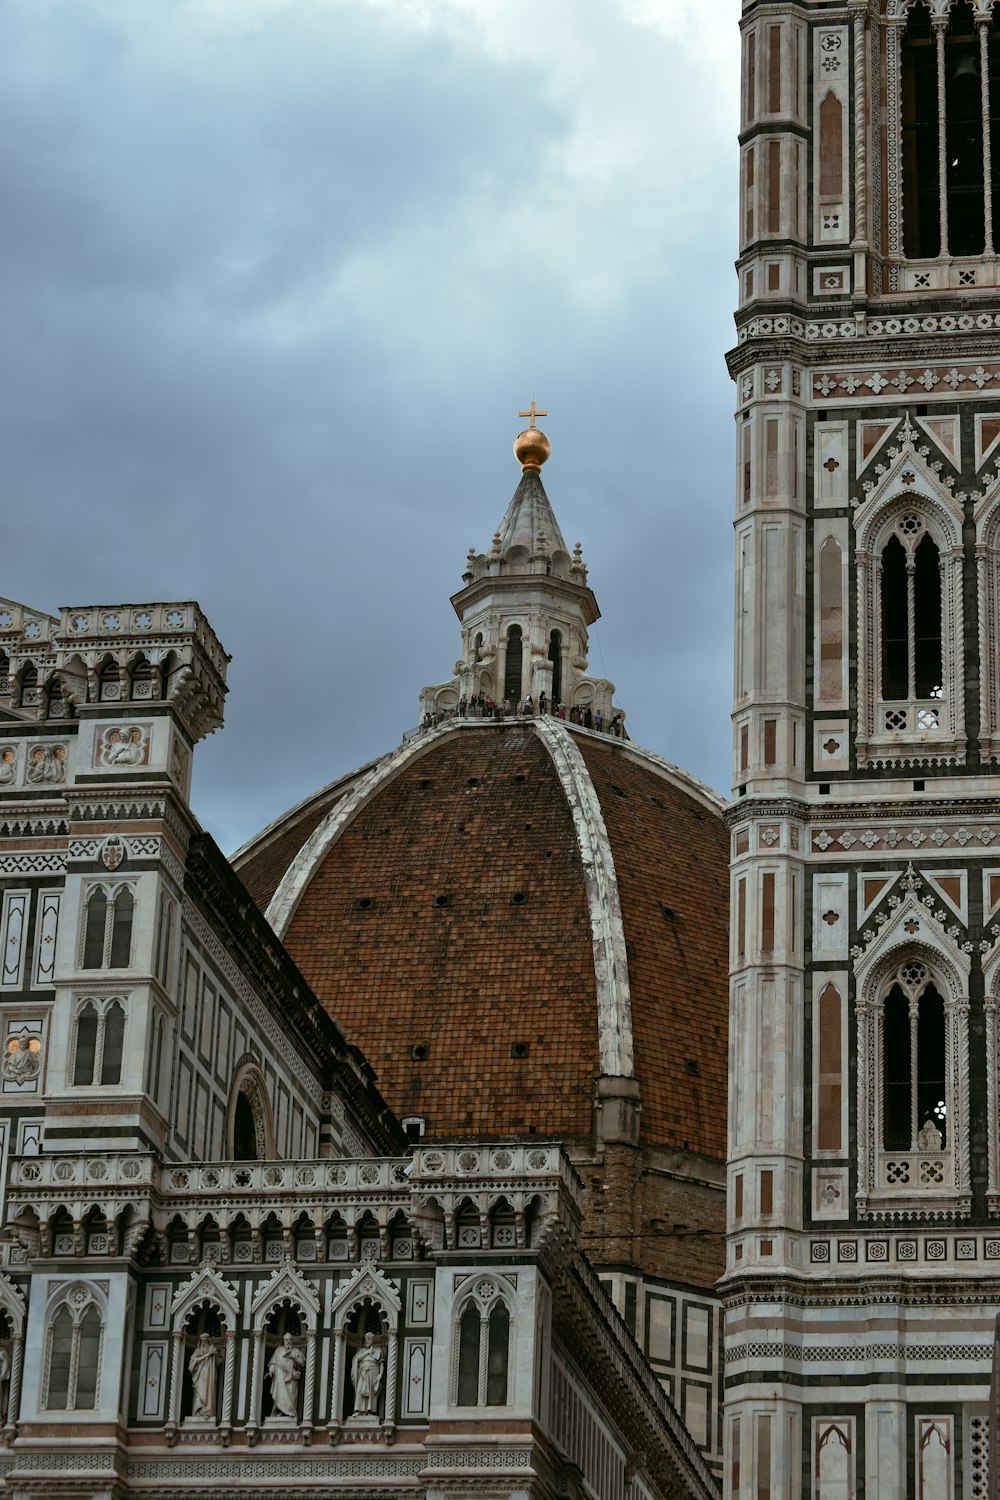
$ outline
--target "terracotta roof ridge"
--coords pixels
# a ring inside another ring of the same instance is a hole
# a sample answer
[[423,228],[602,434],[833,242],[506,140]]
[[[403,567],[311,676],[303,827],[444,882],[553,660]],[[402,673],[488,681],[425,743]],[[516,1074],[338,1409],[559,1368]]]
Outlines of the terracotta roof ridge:
[[299,850],[283,875],[266,910],[265,915],[279,939],[284,936],[314,872],[340,834],[384,783],[411,761],[421,758],[428,750],[456,727],[453,720],[420,735],[374,763],[349,792],[335,806],[317,826]]
[[665,758],[633,742],[622,742],[623,751],[651,764],[652,768],[664,773],[682,789],[694,794],[712,810],[721,815],[729,808],[731,799],[718,792],[706,783]]
[[600,802],[585,761],[572,733],[559,721],[545,716],[530,722],[549,753],[567,801],[576,831],[591,922],[598,1014],[598,1027],[602,1075],[634,1078],[634,1049],[629,972],[619,889],[611,845]]
[[338,777],[307,796],[281,813],[248,839],[227,857],[233,868],[238,870],[252,855],[266,848],[271,836],[283,832],[286,824],[342,785],[350,782],[367,773],[388,757],[383,755],[365,763]]
[[620,740],[604,731],[588,730],[582,726],[566,724],[573,734],[616,748],[617,752],[644,763],[660,774],[664,774],[682,790],[695,795],[714,812],[723,815],[731,805],[731,800],[692,774],[663,757],[631,740]]

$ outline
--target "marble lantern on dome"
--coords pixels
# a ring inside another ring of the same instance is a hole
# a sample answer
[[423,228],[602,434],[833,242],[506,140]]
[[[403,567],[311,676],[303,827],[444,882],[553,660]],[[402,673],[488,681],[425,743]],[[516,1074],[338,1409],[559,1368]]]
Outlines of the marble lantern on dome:
[[451,600],[462,626],[462,655],[449,682],[425,688],[420,695],[421,716],[436,716],[481,695],[518,708],[529,694],[536,711],[543,694],[553,710],[560,704],[602,713],[605,725],[611,721],[614,683],[588,675],[588,628],[601,618],[579,542],[569,551],[542,482],[540,470],[551,452],[548,438],[535,424],[536,411],[532,402],[530,425],[515,438],[514,452],[522,466],[522,478],[486,552],[469,549],[461,590]]

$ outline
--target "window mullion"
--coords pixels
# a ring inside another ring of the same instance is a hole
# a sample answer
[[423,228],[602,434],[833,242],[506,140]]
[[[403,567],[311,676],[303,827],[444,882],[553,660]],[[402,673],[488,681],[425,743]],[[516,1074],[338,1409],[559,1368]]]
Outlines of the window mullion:
[[906,563],[907,585],[907,667],[908,681],[907,696],[911,703],[915,700],[916,696],[915,581],[916,562],[913,554],[908,554]]
[[981,100],[983,139],[984,226],[985,232],[984,254],[991,257],[994,253],[993,234],[991,139],[990,137],[991,119],[989,64],[989,30],[991,23],[991,17],[978,18],[977,24],[979,41],[980,64]]
[[98,1016],[97,1032],[95,1046],[93,1076],[91,1081],[94,1085],[99,1083],[102,1075],[104,1046],[107,1011],[103,1009]]
[[917,1150],[918,1122],[918,1058],[919,1000],[911,997],[909,1003],[910,1039],[910,1081],[911,1095],[910,1099],[911,1137],[910,1151]]
[[948,205],[947,201],[948,179],[948,163],[946,121],[946,91],[945,34],[948,24],[948,17],[933,19],[936,48],[937,72],[938,144],[940,239],[939,257],[948,258]]
[[485,1309],[481,1314],[479,1359],[479,1377],[478,1406],[486,1406],[488,1371],[489,1341],[489,1318]]
[[67,1398],[67,1409],[76,1409],[76,1391],[78,1372],[81,1335],[81,1325],[79,1321],[75,1321],[73,1325],[71,1347],[70,1363],[68,1375]]
[[105,919],[105,925],[102,967],[106,968],[110,967],[110,961],[117,896],[107,904]]

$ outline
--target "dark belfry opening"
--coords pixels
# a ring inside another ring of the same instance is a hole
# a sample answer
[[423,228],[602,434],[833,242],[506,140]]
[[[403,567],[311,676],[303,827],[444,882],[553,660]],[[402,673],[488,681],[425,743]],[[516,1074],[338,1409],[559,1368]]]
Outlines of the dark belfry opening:
[[994,240],[996,236],[996,226],[1000,212],[1000,11],[994,8],[992,25],[988,37],[989,103],[991,154],[991,186],[994,232]]
[[95,1006],[88,1002],[82,1009],[78,1018],[74,1062],[73,1086],[84,1086],[93,1084],[98,1034],[98,1015]]
[[458,1382],[457,1401],[459,1406],[473,1406],[479,1403],[479,1369],[481,1322],[478,1308],[470,1303],[463,1313],[460,1321]]
[[931,31],[929,10],[921,0],[911,8],[902,44],[902,173],[904,254],[911,259],[937,257],[941,252],[940,228],[936,44]]
[[[933,984],[928,984],[920,994],[915,1032],[910,1017],[910,1000],[897,982],[885,1000],[883,1023],[883,1072],[884,1094],[883,1145],[884,1150],[909,1151],[917,1148],[917,1138],[929,1119],[940,1133],[942,1147],[947,1143],[945,1084],[946,1029],[943,999]],[[914,1081],[916,1085],[915,1110],[913,1094]]]
[[115,897],[110,958],[110,967],[127,967],[130,963],[134,899],[130,891],[121,889]]
[[114,1085],[120,1083],[123,1055],[125,1014],[122,1006],[116,1000],[108,1008],[105,1014],[104,1039],[100,1081],[102,1085]]
[[561,635],[558,630],[553,630],[550,634],[548,658],[552,666],[551,702],[554,709],[562,700],[562,656]]
[[520,703],[522,675],[522,631],[520,626],[512,625],[509,629],[507,635],[506,658],[504,684],[504,696],[515,707]]
[[253,1161],[257,1159],[256,1130],[253,1109],[246,1095],[241,1091],[237,1094],[233,1125],[233,1149],[234,1159],[240,1161]]
[[926,533],[915,550],[914,609],[915,647],[915,695],[919,700],[941,696],[942,676],[941,605],[941,585],[938,547]]
[[87,969],[102,968],[104,960],[105,934],[108,902],[106,893],[100,888],[96,888],[88,898],[84,941],[83,968]]
[[933,986],[929,986],[920,996],[917,1051],[917,1127],[919,1131],[928,1119],[932,1120],[942,1135],[942,1145],[946,1141],[945,1078],[945,1017],[942,997]]
[[905,550],[897,537],[892,537],[882,552],[882,698],[887,701],[904,700],[908,697],[908,599]]
[[967,0],[959,0],[953,9],[945,44],[948,249],[955,256],[981,255],[985,246],[985,222],[983,174],[983,134],[979,44],[972,8]]
[[496,1303],[489,1316],[488,1332],[486,1401],[488,1405],[505,1405],[507,1400],[509,1332],[509,1314],[503,1303]]
[[892,988],[885,1002],[883,1024],[884,1091],[883,1147],[887,1150],[909,1151],[912,1143],[911,1076],[909,1002],[905,993],[897,983]]

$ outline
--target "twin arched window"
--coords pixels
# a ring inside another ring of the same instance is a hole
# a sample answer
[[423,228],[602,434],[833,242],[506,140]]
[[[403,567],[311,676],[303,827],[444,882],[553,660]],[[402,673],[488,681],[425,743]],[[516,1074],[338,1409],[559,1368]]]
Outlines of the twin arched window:
[[121,1080],[126,1020],[124,1004],[120,999],[115,998],[108,1000],[87,1000],[81,1004],[77,1012],[74,1038],[72,1082],[74,1086],[117,1085]]
[[963,554],[957,525],[946,505],[911,493],[872,513],[858,530],[858,706],[857,749],[859,765],[912,760],[916,744],[940,763],[960,763],[965,751],[965,710],[963,670]]
[[[870,975],[860,972],[857,1002],[859,1052],[857,1074],[858,1209],[861,1214],[908,1215],[932,1206],[964,1216],[972,1210],[968,1130],[969,1102],[964,1080],[968,1077],[968,968],[945,966],[928,948],[905,946]],[[904,931],[921,926],[927,913],[914,897],[903,908]]]
[[881,696],[884,703],[923,702],[924,708],[915,707],[912,716],[902,709],[886,713],[885,729],[937,728],[940,714],[928,701],[942,698],[942,634],[940,557],[938,548],[917,513],[903,514],[881,553]]
[[912,961],[902,965],[884,1000],[882,1049],[883,1071],[883,1148],[888,1151],[911,1152],[946,1147],[948,1128],[946,1093],[946,1032],[943,1000],[923,963]]
[[104,1325],[101,1311],[91,1290],[82,1284],[68,1289],[51,1314],[47,1332],[43,1408],[53,1410],[93,1410],[99,1403],[100,1372]]
[[109,893],[105,887],[97,886],[92,889],[86,903],[81,962],[84,969],[125,968],[130,965],[134,906],[134,896],[128,887],[122,886]]
[[510,1313],[495,1284],[491,1282],[480,1282],[473,1297],[467,1300],[459,1316],[455,1378],[455,1403],[460,1406],[502,1406],[507,1404],[508,1396],[510,1329]]

